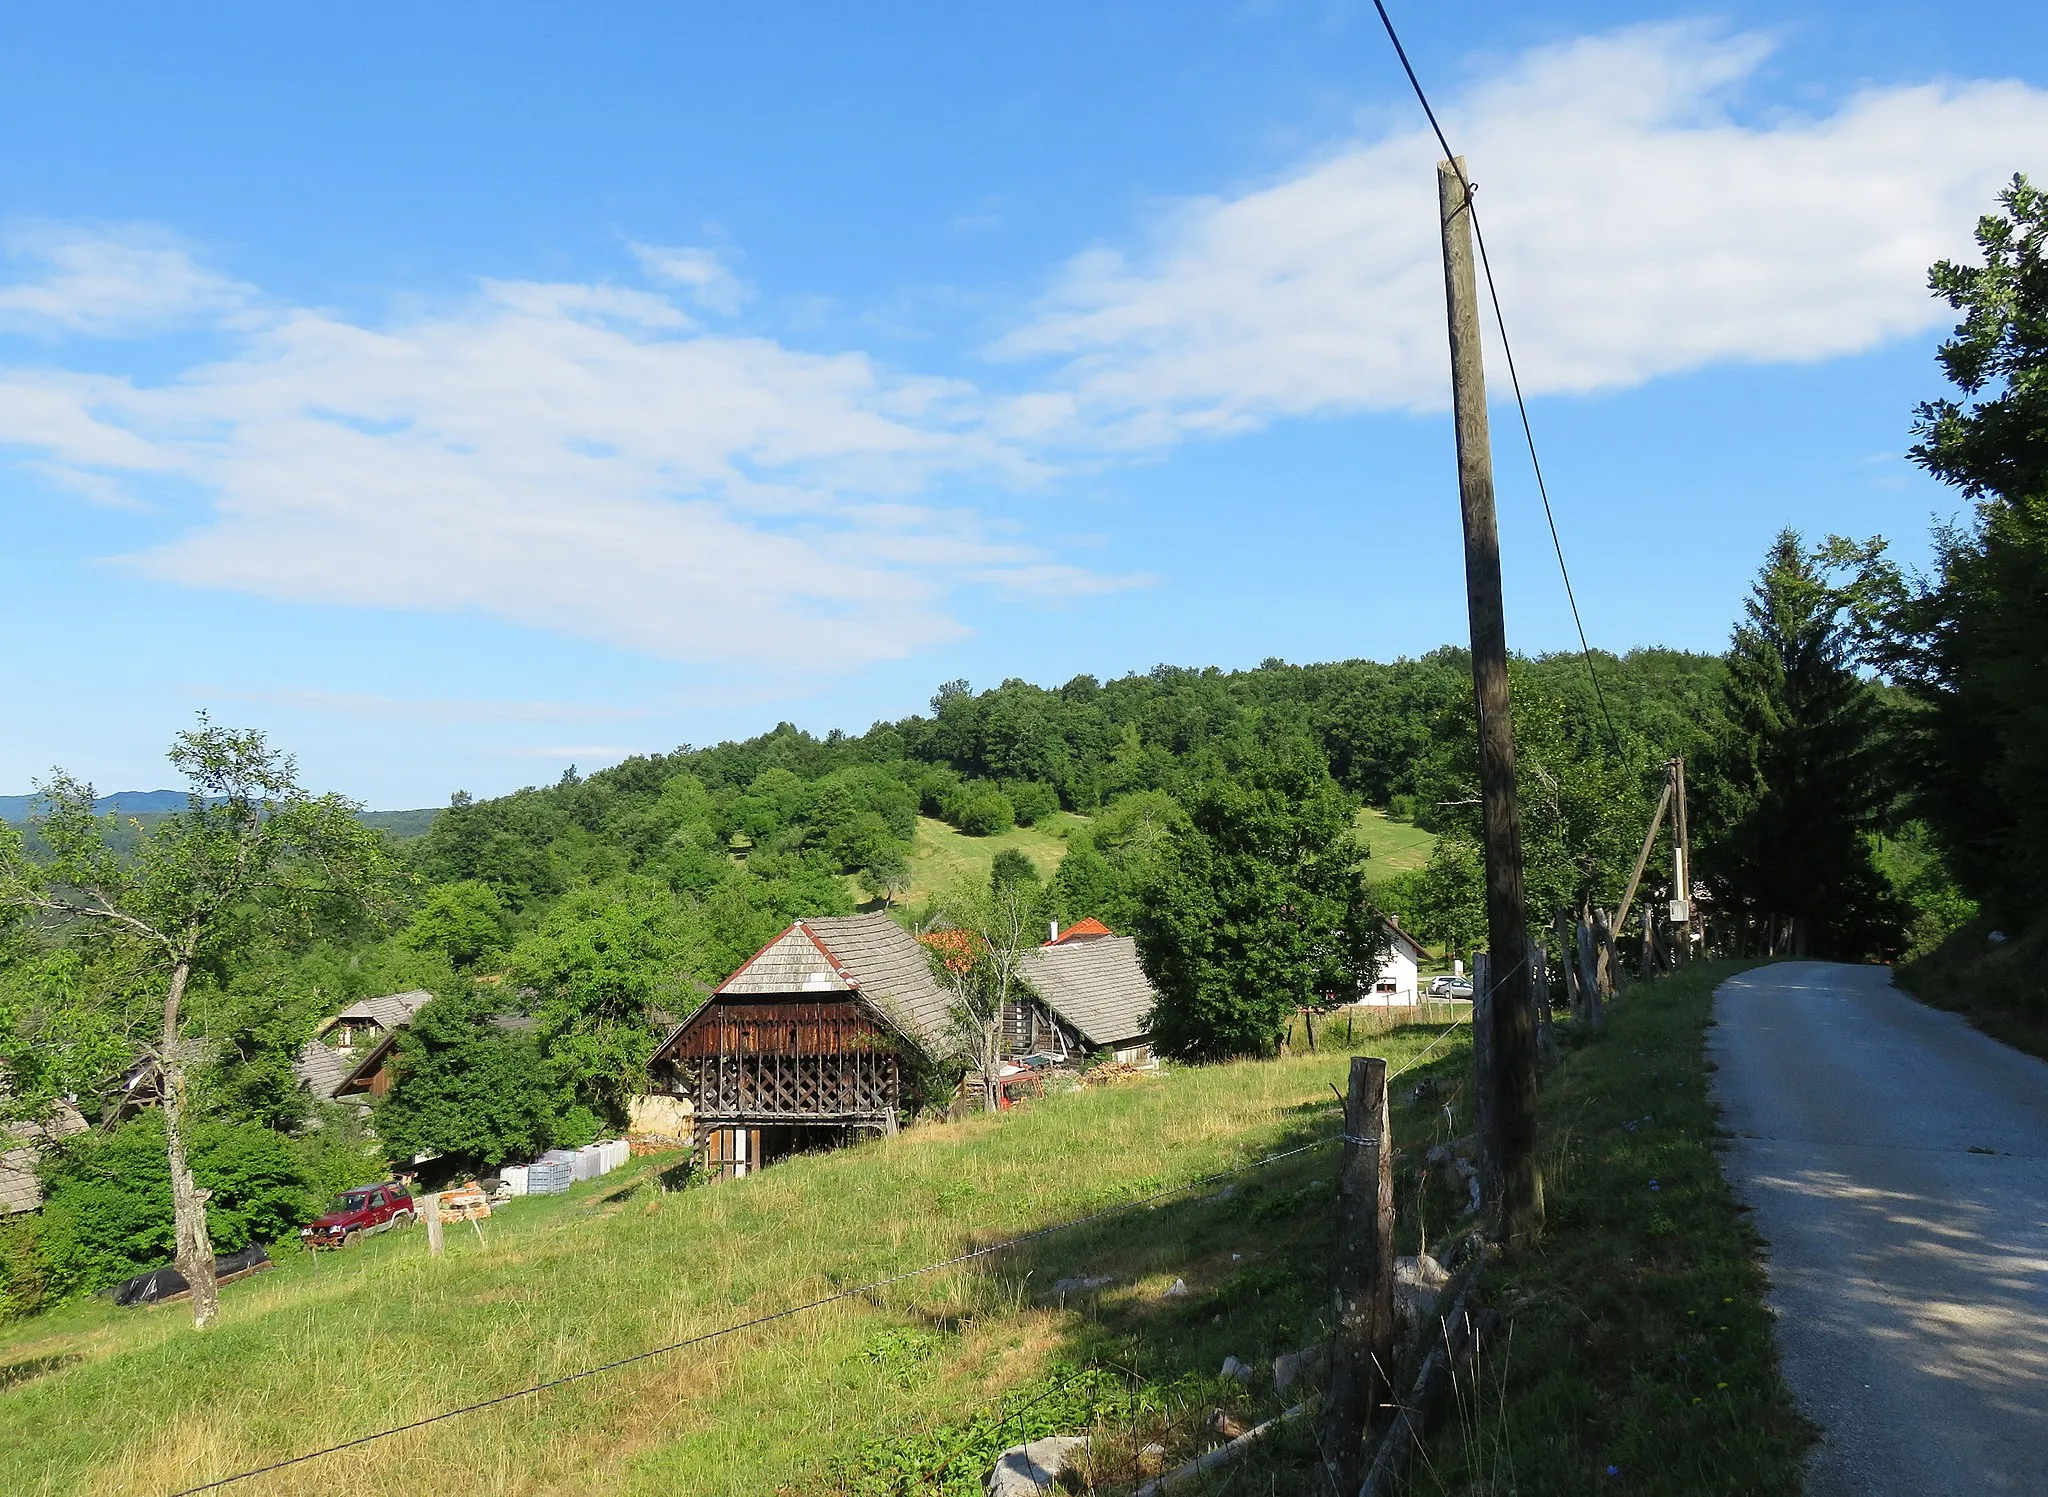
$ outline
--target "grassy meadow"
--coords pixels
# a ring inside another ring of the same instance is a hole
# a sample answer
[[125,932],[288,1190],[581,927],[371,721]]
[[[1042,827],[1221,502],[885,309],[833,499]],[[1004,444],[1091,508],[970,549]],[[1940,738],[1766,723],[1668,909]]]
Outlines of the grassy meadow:
[[1409,823],[1390,819],[1384,811],[1371,807],[1361,807],[1356,816],[1356,837],[1370,852],[1365,873],[1375,882],[1424,866],[1435,849],[1436,835]]
[[911,855],[912,885],[902,902],[915,902],[953,887],[963,881],[985,882],[997,854],[1011,848],[1029,856],[1043,878],[1050,878],[1066,854],[1066,837],[1074,827],[1085,826],[1089,818],[1059,810],[1030,827],[1015,827],[994,836],[968,836],[942,821],[920,815]]
[[1487,1270],[1488,1301],[1511,1317],[1478,1374],[1460,1387],[1459,1417],[1431,1450],[1411,1490],[1426,1494],[1515,1493],[1522,1497],[1562,1497],[1590,1492],[1704,1497],[1801,1492],[1803,1457],[1814,1436],[1780,1378],[1757,1236],[1720,1173],[1704,1043],[1716,983],[1754,963],[1704,963],[1632,990],[1614,1005],[1606,1035],[1570,1049],[1547,1079],[1539,1102],[1548,1221],[1540,1249]]
[[[482,1227],[451,1226],[445,1256],[429,1259],[421,1231],[388,1234],[345,1253],[287,1256],[278,1269],[226,1287],[220,1327],[198,1336],[182,1307],[124,1311],[94,1300],[0,1329],[0,1489],[19,1494],[163,1494],[719,1328],[1333,1135],[1347,1055],[1333,1046],[1319,1054],[1174,1072],[791,1161],[730,1185],[662,1193],[653,1159],[557,1198],[515,1201]],[[1195,1439],[1194,1420],[1221,1404],[1250,1419],[1279,1407],[1268,1385],[1217,1381],[1226,1354],[1258,1363],[1316,1340],[1326,1311],[1336,1154],[1323,1147],[1220,1184],[1150,1202],[1030,1245],[234,1486],[233,1492],[705,1494],[978,1492],[992,1451],[1117,1406],[1177,1453]],[[1400,1064],[1439,1037],[1436,1029],[1390,1026],[1355,1043]],[[1440,1109],[1419,1103],[1396,1112],[1411,1143],[1445,1127]],[[1430,1052],[1427,1070],[1452,1076],[1467,1062],[1462,1029]],[[1074,1275],[1108,1276],[1101,1290],[1061,1297],[1050,1286]],[[1281,1441],[1266,1460],[1312,1460]],[[1093,1370],[1083,1409],[1076,1370]]]

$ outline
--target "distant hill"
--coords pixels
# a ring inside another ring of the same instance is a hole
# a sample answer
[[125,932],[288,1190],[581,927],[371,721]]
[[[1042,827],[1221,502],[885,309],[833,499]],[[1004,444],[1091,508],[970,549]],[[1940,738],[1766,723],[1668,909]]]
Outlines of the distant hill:
[[[99,813],[115,812],[140,818],[146,823],[158,816],[184,809],[188,799],[186,792],[173,790],[115,792],[97,799],[94,806]],[[440,814],[440,808],[364,812],[361,818],[366,825],[385,831],[397,840],[405,841],[423,834]],[[36,798],[31,795],[0,795],[0,821],[21,824],[27,821]]]
[[[188,798],[186,792],[173,790],[153,790],[149,791],[122,791],[99,797],[95,803],[96,810],[102,813],[112,811],[132,814],[169,812],[184,809]],[[0,796],[0,820],[17,823],[26,821],[36,797],[29,795]]]

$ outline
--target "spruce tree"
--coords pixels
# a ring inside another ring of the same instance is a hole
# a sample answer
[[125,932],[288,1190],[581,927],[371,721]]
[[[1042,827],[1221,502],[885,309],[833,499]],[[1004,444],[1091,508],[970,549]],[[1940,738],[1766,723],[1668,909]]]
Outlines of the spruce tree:
[[1854,639],[1847,616],[1848,603],[1789,528],[1772,545],[1732,640],[1724,689],[1726,729],[1702,780],[1700,860],[1720,906],[1795,918],[1800,954],[1858,957],[1872,953],[1896,922],[1885,882],[1874,865],[1870,834],[1880,826],[1889,800],[1881,759],[1881,709],[1875,689],[1854,670]]

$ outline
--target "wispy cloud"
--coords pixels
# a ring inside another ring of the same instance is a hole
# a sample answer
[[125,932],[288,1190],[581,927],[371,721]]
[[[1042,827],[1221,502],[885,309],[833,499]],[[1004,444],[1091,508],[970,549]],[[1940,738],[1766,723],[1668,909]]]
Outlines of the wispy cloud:
[[[1767,39],[1676,23],[1635,28],[1538,50],[1447,103],[1445,128],[1468,156],[1526,387],[1555,394],[1614,389],[1720,361],[1807,361],[1854,353],[1935,324],[1944,313],[1924,292],[1925,267],[1958,244],[2001,180],[2030,163],[2048,136],[2048,93],[2017,83],[1974,82],[1866,89],[1825,116],[1736,121],[1737,93],[1771,51]],[[1098,246],[1072,259],[1031,317],[996,346],[998,357],[1047,361],[1047,392],[1012,414],[1019,439],[1070,438],[1147,446],[1313,412],[1438,409],[1447,399],[1432,140],[1418,128],[1348,142],[1267,186],[1173,205],[1156,220],[1145,247]]]
[[0,255],[13,264],[33,268],[28,277],[0,287],[0,328],[19,332],[97,335],[125,335],[241,311],[255,298],[254,289],[205,269],[170,231],[147,225],[93,226],[27,222],[0,233]]
[[643,270],[652,279],[679,287],[702,309],[727,315],[737,314],[751,295],[751,288],[732,271],[716,251],[700,247],[667,247],[635,242],[631,248]]

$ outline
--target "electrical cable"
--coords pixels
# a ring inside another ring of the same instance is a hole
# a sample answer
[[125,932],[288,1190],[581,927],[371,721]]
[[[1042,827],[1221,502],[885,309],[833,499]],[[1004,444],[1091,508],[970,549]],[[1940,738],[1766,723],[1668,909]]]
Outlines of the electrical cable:
[[1313,1151],[1340,1140],[1333,1135],[1129,1200],[1118,1202],[1087,1215],[1043,1227],[997,1243],[989,1244],[945,1259],[727,1326],[362,1436],[177,1491],[171,1497],[191,1497],[483,1409],[516,1400],[863,1295],[1102,1220],[1119,1213]]
[[1377,13],[1434,134],[1465,191],[1465,207],[1470,217],[1517,407],[1541,501],[1595,698],[1617,756],[1621,754],[1621,744],[1594,664],[1540,462],[1522,389],[1476,206],[1476,186],[1467,177],[1439,122],[1382,0],[1373,0]]

